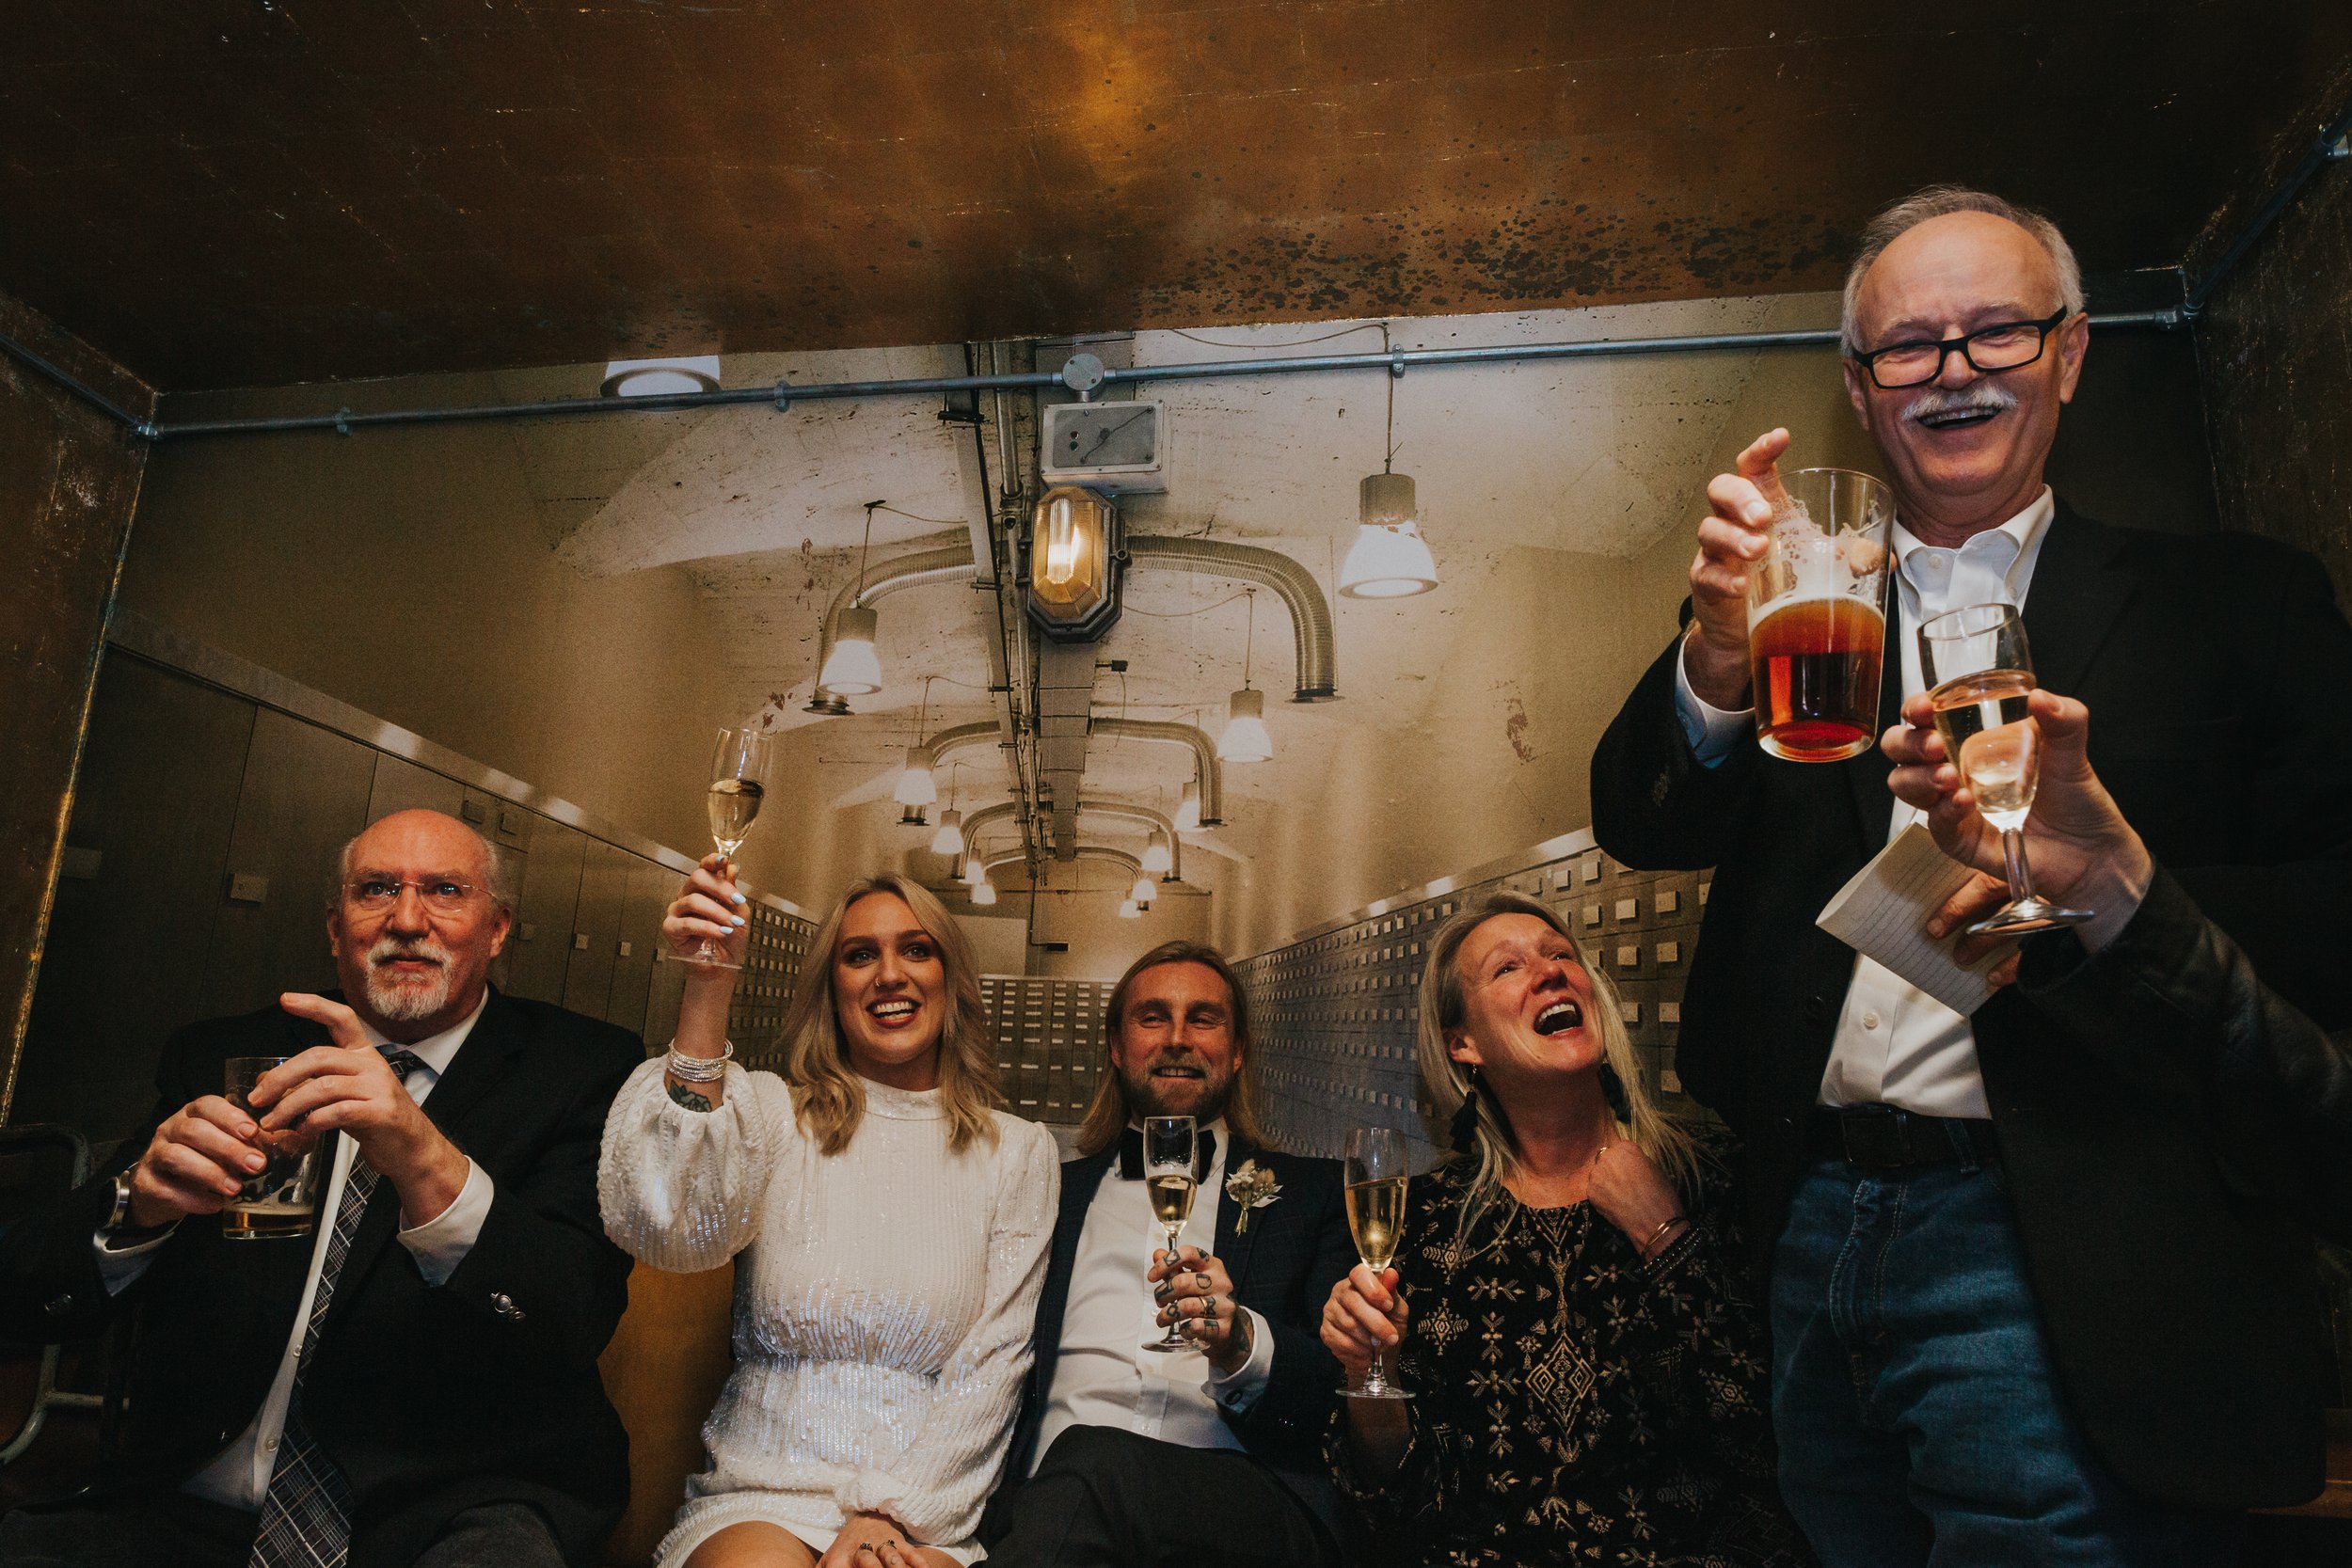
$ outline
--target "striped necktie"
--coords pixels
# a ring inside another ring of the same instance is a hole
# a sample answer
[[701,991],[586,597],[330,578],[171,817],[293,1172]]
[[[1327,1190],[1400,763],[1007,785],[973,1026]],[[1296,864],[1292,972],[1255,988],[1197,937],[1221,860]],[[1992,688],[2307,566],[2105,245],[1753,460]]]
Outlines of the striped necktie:
[[[342,1568],[348,1558],[352,1497],[346,1478],[309,1433],[303,1412],[303,1385],[340,1273],[378,1181],[378,1173],[355,1152],[344,1185],[303,1339],[277,1464],[262,1505],[259,1527],[247,1568]],[[425,1064],[412,1053],[392,1045],[377,1047],[402,1082]]]

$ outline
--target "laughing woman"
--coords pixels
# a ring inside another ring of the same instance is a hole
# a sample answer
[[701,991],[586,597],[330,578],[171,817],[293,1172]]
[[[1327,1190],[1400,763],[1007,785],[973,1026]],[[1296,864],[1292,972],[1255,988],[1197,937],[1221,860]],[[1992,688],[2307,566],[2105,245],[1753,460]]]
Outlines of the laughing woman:
[[1374,1353],[1402,1345],[1393,1380],[1414,1394],[1409,1402],[1350,1398],[1331,1451],[1340,1481],[1410,1563],[1790,1568],[1811,1561],[1775,1494],[1761,1323],[1740,1283],[1719,1161],[1648,1101],[1608,981],[1585,968],[1564,921],[1536,900],[1502,894],[1454,918],[1433,940],[1421,991],[1420,1072],[1440,1114],[1452,1114],[1454,1159],[1413,1184],[1403,1248],[1380,1278],[1359,1264],[1327,1303],[1322,1338],[1359,1384]]
[[[731,1064],[724,1027],[737,970],[699,964],[691,970],[673,1049],[631,1077],[608,1117],[599,1179],[604,1222],[612,1237],[644,1261],[667,1271],[702,1271],[736,1259],[734,1370],[705,1430],[710,1458],[658,1554],[662,1568],[943,1568],[980,1557],[973,1538],[1016,1410],[1057,1194],[1057,1146],[1043,1128],[999,1112],[989,1034],[969,945],[938,899],[915,883],[884,874],[855,884],[817,934],[784,1023],[784,1076]],[[710,936],[739,964],[747,928],[727,863],[713,855],[695,871],[663,922],[664,939],[683,957]]]

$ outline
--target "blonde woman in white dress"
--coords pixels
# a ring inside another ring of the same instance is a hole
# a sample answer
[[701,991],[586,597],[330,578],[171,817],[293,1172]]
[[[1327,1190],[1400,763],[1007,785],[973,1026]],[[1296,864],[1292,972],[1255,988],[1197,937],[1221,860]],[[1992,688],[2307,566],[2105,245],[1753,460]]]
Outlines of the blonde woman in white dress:
[[[735,1259],[734,1370],[704,1431],[709,1466],[688,1481],[686,1502],[658,1555],[664,1568],[949,1568],[985,1556],[974,1538],[1017,1407],[1059,1186],[1057,1148],[1046,1129],[998,1111],[992,1048],[969,945],[941,903],[920,885],[886,874],[855,884],[817,934],[784,1024],[785,1074],[748,1071],[730,1061],[724,1023],[738,971],[702,964],[691,970],[672,1052],[640,1069],[616,1098],[606,1129],[598,1184],[606,1230],[637,1258],[666,1271],[702,1271]],[[692,874],[663,923],[664,939],[683,957],[710,936],[740,963],[747,931],[728,863],[714,854]]]

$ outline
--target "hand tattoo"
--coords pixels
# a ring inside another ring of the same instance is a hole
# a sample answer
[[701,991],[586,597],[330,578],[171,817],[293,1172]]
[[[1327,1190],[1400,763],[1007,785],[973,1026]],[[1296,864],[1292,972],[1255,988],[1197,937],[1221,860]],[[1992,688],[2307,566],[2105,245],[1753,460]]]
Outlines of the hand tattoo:
[[687,1109],[702,1113],[711,1113],[716,1107],[709,1098],[685,1083],[673,1082],[668,1085],[668,1093],[673,1101]]

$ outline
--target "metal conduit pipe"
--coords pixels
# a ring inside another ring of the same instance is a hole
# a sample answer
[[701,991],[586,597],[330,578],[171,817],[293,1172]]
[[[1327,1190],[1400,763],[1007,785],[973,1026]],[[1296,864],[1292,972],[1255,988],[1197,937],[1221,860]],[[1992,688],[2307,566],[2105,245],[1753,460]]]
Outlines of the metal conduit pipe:
[[1196,775],[1200,796],[1201,827],[1221,825],[1222,776],[1213,739],[1196,725],[1179,721],[1150,721],[1099,715],[1090,721],[1089,734],[1182,745],[1190,748],[1196,759]]
[[[109,414],[145,439],[326,431],[348,434],[360,427],[427,424],[501,419],[661,412],[721,406],[767,406],[782,412],[797,402],[934,396],[945,392],[1013,390],[1070,387],[1060,375],[1040,372],[767,386],[629,398],[589,397],[516,403],[367,411],[345,408],[331,414],[172,421],[137,420],[67,377],[21,342],[0,334],[0,352],[8,353]],[[1836,345],[1836,328],[1784,331],[1741,332],[1357,353],[1105,368],[1101,386],[1371,370],[1400,375],[1411,369],[1634,355]],[[2176,328],[2185,316],[2177,309],[2092,313],[2094,328]]]
[[1003,746],[1003,727],[1000,721],[993,719],[951,727],[939,731],[919,748],[930,767],[935,771],[950,752],[983,744],[998,747]]
[[[1143,876],[1138,859],[1123,851],[1106,846],[1080,845],[1074,853],[1078,859],[1105,860],[1119,864],[1132,877]],[[1018,862],[1026,862],[1026,851],[1009,851],[983,861],[984,870],[991,872],[1001,866]],[[1049,867],[1053,863],[1050,860],[1044,863]]]
[[1006,820],[1018,820],[1022,806],[1016,801],[1006,801],[981,809],[972,814],[962,826],[965,847],[964,858],[970,858],[978,834],[988,827]]
[[1335,696],[1335,643],[1330,608],[1320,587],[1306,567],[1294,558],[1262,547],[1203,538],[1148,536],[1129,537],[1125,549],[1132,565],[1190,572],[1268,586],[1282,597],[1293,623],[1295,659],[1295,702],[1309,702]]
[[[908,589],[973,578],[977,569],[968,542],[892,559],[844,584],[833,599],[822,623],[817,666],[819,678],[831,658],[841,614],[853,608],[866,608],[884,595]],[[829,695],[820,683],[816,689],[820,696]]]
[[1090,800],[1082,799],[1077,805],[1078,814],[1120,818],[1145,823],[1165,834],[1169,846],[1171,862],[1168,879],[1182,881],[1182,840],[1170,817],[1150,808],[1105,800]]

